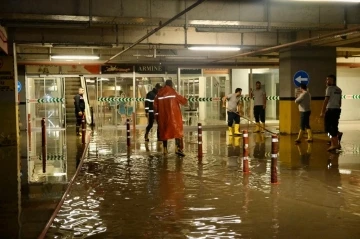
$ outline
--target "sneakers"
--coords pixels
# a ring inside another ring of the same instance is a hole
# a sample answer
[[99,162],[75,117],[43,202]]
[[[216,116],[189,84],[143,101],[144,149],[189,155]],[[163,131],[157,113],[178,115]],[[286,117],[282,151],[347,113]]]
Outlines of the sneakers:
[[338,140],[339,144],[340,144],[343,134],[343,132],[339,132],[338,135]]
[[179,149],[175,152],[178,156],[182,157],[186,156],[185,155],[181,149]]

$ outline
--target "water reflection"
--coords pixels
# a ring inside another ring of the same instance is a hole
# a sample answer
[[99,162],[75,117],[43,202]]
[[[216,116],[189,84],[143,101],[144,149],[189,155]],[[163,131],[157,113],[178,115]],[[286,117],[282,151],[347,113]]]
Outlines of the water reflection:
[[[125,138],[112,139],[117,144],[116,152],[110,138],[106,139],[98,138],[90,143],[89,155],[82,166],[80,174],[67,198],[65,203],[49,231],[48,238],[55,236],[63,238],[75,235],[80,238],[97,235],[101,238],[266,238],[292,238],[295,230],[300,238],[307,238],[315,236],[322,236],[326,238],[355,238],[358,233],[358,217],[354,213],[360,213],[359,195],[350,183],[344,183],[344,175],[340,173],[339,154],[327,154],[323,157],[316,156],[313,145],[304,144],[298,148],[295,144],[290,149],[295,157],[290,167],[278,164],[279,169],[280,185],[270,185],[270,159],[267,153],[270,149],[267,139],[260,134],[251,135],[250,146],[254,151],[250,161],[250,174],[243,174],[241,168],[241,158],[242,154],[241,139],[230,138],[223,134],[208,134],[213,143],[207,145],[207,151],[217,153],[213,145],[227,153],[222,156],[206,154],[202,163],[198,162],[193,146],[193,136],[189,137],[190,142],[186,140],[187,157],[180,159],[173,153],[165,157],[158,148],[156,142],[137,142],[137,146],[145,148],[135,153],[136,148],[132,147],[130,153],[125,146]],[[326,230],[322,230],[326,224]]]

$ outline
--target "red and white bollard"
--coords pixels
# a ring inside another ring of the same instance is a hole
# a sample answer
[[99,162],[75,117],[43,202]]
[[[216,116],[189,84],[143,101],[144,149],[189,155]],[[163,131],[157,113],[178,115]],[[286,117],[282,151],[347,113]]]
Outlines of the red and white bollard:
[[46,144],[47,146],[46,139],[46,123],[45,118],[42,118],[41,123],[42,142],[42,161],[43,169],[43,173],[46,173],[46,167],[47,153],[47,149]]
[[126,122],[126,126],[127,140],[127,147],[130,147],[131,144],[130,139],[130,121],[128,118]]
[[82,144],[85,144],[86,142],[86,129],[85,118],[83,115],[82,119],[81,123],[82,121]]
[[271,150],[271,182],[272,184],[276,184],[278,183],[277,170],[277,162],[279,146],[277,145],[279,144],[278,137],[277,135],[272,135]]
[[249,137],[248,132],[247,130],[243,130],[243,173],[250,173],[249,168]]
[[202,140],[202,124],[200,123],[198,123],[198,159],[201,160],[203,156]]

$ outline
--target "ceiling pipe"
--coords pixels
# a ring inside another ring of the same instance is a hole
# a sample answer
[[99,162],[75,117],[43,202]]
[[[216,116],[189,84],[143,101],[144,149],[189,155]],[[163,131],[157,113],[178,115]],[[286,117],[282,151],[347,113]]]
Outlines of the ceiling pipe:
[[165,22],[166,23],[161,24],[161,21],[158,27],[152,30],[138,40],[127,48],[118,53],[111,57],[104,63],[107,63],[114,59],[115,58],[129,50],[158,31],[178,18],[184,14],[188,12],[197,6],[206,1],[207,0],[198,0],[197,2],[185,9],[170,19]]
[[92,0],[89,0],[89,27],[93,26],[92,25],[93,16],[92,13],[93,12],[92,9]]
[[265,48],[258,50],[234,55],[229,57],[223,58],[220,59],[212,62],[213,63],[222,61],[232,59],[239,57],[257,55],[261,53],[267,53],[279,50],[284,48],[298,45],[311,42],[311,41],[323,39],[330,37],[333,37],[338,35],[340,36],[344,34],[360,30],[360,26],[349,29],[347,29],[330,33],[329,34],[319,35],[315,37],[311,37],[306,39],[295,41],[296,42],[287,43],[276,46]]

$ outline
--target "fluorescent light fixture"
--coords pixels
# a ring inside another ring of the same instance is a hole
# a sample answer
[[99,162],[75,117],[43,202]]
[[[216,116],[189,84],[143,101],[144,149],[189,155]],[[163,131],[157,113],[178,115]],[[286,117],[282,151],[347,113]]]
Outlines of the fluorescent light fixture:
[[54,176],[64,176],[67,174],[65,173],[61,173],[57,172],[52,175]]
[[99,78],[98,81],[109,81],[109,79],[107,78]]
[[242,48],[238,47],[221,46],[195,46],[191,47],[188,47],[189,50],[206,51],[238,51]]
[[51,56],[52,59],[56,59],[69,60],[95,60],[99,59],[99,56],[89,55],[55,55]]
[[209,20],[191,20],[190,19],[189,24],[194,25],[216,25],[214,26],[220,25],[233,26],[237,26],[241,25],[241,22],[239,21],[227,21]]
[[360,0],[275,0],[273,1],[282,2],[286,2],[284,1],[289,2],[319,2],[328,3],[335,2],[352,3],[360,3]]

